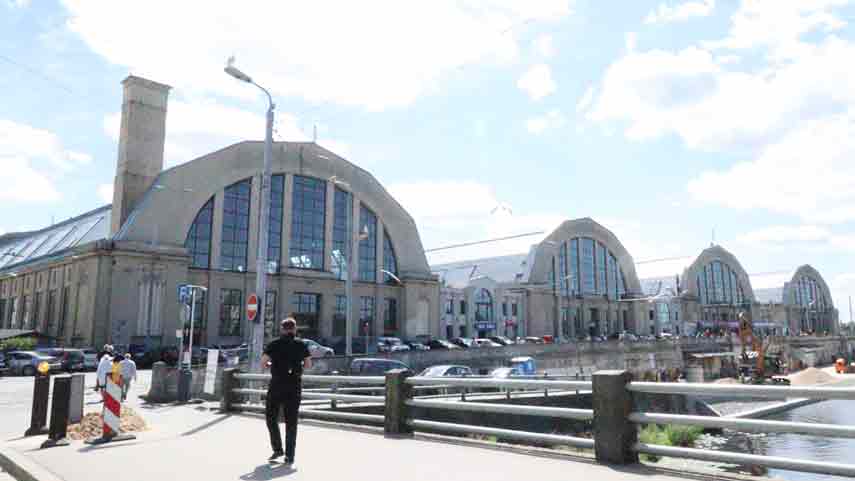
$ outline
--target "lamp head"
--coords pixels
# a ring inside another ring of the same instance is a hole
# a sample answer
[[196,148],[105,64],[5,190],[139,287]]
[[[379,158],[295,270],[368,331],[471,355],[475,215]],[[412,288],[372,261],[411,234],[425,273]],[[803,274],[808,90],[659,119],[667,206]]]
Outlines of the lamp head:
[[237,79],[248,83],[252,83],[252,79],[247,75],[233,65],[235,58],[234,56],[230,56],[228,60],[224,71],[228,74]]

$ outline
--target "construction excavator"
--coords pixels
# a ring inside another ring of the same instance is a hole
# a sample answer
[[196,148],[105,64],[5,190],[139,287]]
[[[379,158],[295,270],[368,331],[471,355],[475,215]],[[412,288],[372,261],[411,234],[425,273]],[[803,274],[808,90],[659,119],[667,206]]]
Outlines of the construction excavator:
[[[779,356],[768,354],[773,341],[772,335],[764,337],[759,333],[754,331],[752,321],[747,313],[743,311],[738,314],[739,326],[739,334],[741,342],[740,372],[743,382],[757,384],[790,385],[790,380],[784,376],[780,375],[781,361]],[[747,350],[750,345],[752,350]]]

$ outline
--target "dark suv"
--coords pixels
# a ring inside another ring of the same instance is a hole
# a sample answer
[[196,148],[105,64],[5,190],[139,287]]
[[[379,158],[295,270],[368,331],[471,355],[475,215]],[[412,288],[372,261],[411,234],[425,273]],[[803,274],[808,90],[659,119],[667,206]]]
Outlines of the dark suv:
[[85,357],[84,353],[81,349],[61,348],[45,348],[41,349],[36,349],[38,353],[47,355],[55,358],[60,361],[62,370],[67,372],[84,371],[85,369]]
[[3,375],[7,373],[8,369],[8,365],[6,361],[5,354],[2,352],[0,352],[0,375]]

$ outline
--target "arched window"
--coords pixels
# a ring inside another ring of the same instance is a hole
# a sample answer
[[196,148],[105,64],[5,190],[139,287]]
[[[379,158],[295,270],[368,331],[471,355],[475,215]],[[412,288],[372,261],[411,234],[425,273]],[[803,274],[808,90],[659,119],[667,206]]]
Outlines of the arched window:
[[349,211],[352,207],[350,193],[336,187],[334,194],[334,210],[333,233],[331,257],[331,270],[335,274],[337,279],[344,280],[347,262],[352,262],[352,259],[347,258],[349,253],[348,244],[351,238],[351,234],[348,230],[348,221]]
[[202,269],[210,269],[211,240],[212,236],[213,214],[214,197],[212,196],[203,207],[199,211],[189,230],[185,241],[185,245],[191,258],[190,267]]
[[220,260],[221,268],[227,271],[245,272],[247,265],[247,258],[249,235],[249,223],[252,179],[247,179],[227,187],[224,191],[223,222]]
[[[387,231],[384,231],[384,270],[398,276],[397,263],[396,256]],[[397,281],[384,272],[384,282],[388,284],[397,284]]]
[[293,199],[289,258],[291,267],[320,270],[323,268],[325,241],[325,220],[326,182],[315,178],[295,175],[293,183]]
[[725,263],[717,260],[704,266],[698,274],[696,278],[696,286],[699,298],[702,305],[742,305],[745,301],[744,291],[735,270]]
[[483,324],[484,323],[493,323],[493,297],[487,289],[481,288],[476,292],[475,299],[476,310],[475,313],[475,322],[483,325],[476,325],[476,329],[482,330],[492,328]]
[[550,277],[557,276],[553,283],[561,296],[574,296],[578,294],[607,296],[611,300],[620,299],[625,292],[624,276],[616,256],[603,244],[590,238],[573,238],[558,245],[558,256],[553,258],[553,264],[557,263]]
[[280,273],[282,248],[282,233],[284,190],[285,175],[280,174],[271,176],[269,213],[268,220],[268,252],[267,257],[269,273]]
[[374,213],[363,205],[360,211],[360,236],[367,232],[367,237],[359,241],[359,273],[358,280],[366,282],[376,282],[377,260],[377,219]]

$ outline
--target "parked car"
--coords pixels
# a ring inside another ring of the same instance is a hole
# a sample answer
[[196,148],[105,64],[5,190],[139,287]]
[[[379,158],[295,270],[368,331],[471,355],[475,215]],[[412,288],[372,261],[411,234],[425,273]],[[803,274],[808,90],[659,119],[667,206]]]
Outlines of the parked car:
[[461,348],[469,348],[474,347],[473,344],[473,340],[469,338],[457,337],[459,338],[454,338],[449,341]]
[[99,361],[98,356],[98,352],[93,348],[85,348],[80,350],[82,351],[84,356],[84,370],[88,371],[92,371],[96,370]]
[[473,341],[474,347],[502,347],[502,345],[492,341],[492,340],[485,338],[478,338]]
[[459,346],[448,341],[443,339],[435,339],[431,340],[427,343],[427,347],[432,350],[448,350],[459,349]]
[[497,368],[490,372],[489,376],[493,378],[507,378],[520,375],[520,373],[518,369],[514,367],[500,367],[502,368]]
[[37,353],[56,358],[60,361],[63,370],[67,372],[83,371],[85,367],[85,356],[82,350],[78,349],[62,348],[41,348],[37,350]]
[[33,351],[12,351],[7,354],[7,361],[9,368],[9,374],[15,374],[27,376],[32,376],[36,374],[38,366],[41,362],[47,362],[51,373],[59,372],[63,369],[60,361],[53,357]]
[[394,337],[378,337],[377,348],[378,352],[396,352],[409,351],[410,347],[402,342],[401,339]]
[[303,339],[304,342],[309,350],[310,354],[312,358],[316,358],[330,356],[334,355],[334,350],[330,347],[324,346],[317,342],[313,340],[309,339]]
[[410,347],[410,350],[415,351],[426,351],[430,349],[427,345],[419,341],[412,340],[408,340],[403,343]]
[[2,352],[0,352],[0,375],[5,375],[8,371],[8,363],[7,365],[5,354]]
[[397,360],[377,358],[361,358],[352,360],[350,367],[350,375],[367,376],[378,376],[383,375],[388,371],[395,369],[410,369],[407,365]]
[[[351,337],[352,345],[352,354],[366,354],[366,345],[363,337]],[[346,340],[343,338],[336,343],[332,346],[334,350],[335,354],[341,355],[345,355],[346,351]]]
[[545,344],[545,342],[542,338],[538,337],[530,336],[529,337],[525,337],[520,340],[519,343],[524,344]]
[[487,338],[496,343],[504,346],[513,345],[514,341],[506,337],[502,336],[490,336],[492,337]]
[[472,370],[468,366],[456,365],[438,365],[427,368],[420,373],[419,376],[426,377],[455,377],[470,376],[473,374]]

